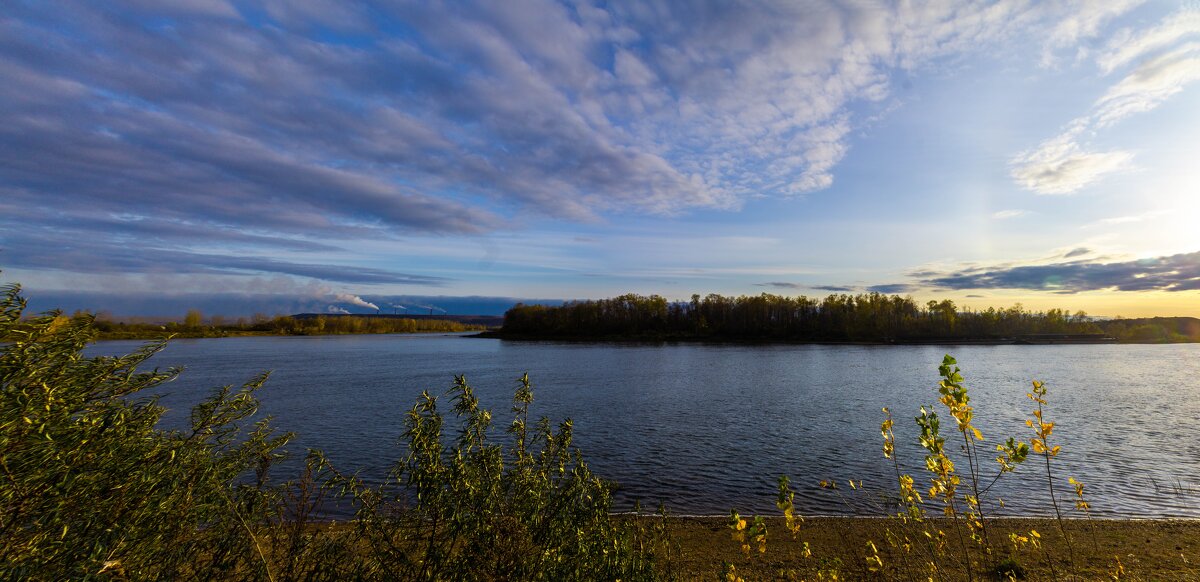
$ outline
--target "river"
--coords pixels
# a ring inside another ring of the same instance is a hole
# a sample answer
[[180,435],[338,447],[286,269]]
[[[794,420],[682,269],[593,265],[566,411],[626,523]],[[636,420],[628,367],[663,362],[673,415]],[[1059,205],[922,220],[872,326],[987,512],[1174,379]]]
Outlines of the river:
[[[261,393],[262,412],[273,416],[277,426],[300,434],[292,448],[320,447],[338,467],[377,481],[404,451],[398,443],[404,416],[422,390],[443,394],[457,374],[465,374],[485,405],[493,409],[500,431],[507,423],[516,378],[528,371],[534,386],[533,415],[574,420],[576,440],[594,473],[617,482],[616,510],[663,503],[675,514],[727,514],[729,510],[772,512],[777,475],[790,474],[797,492],[797,507],[808,515],[868,513],[877,494],[895,483],[893,468],[882,458],[879,425],[884,405],[894,410],[900,460],[924,490],[923,459],[913,419],[922,404],[936,407],[937,368],[946,352],[958,358],[985,441],[980,448],[987,476],[993,473],[994,445],[1010,435],[1027,440],[1033,433],[1024,423],[1034,405],[1026,396],[1032,378],[1044,381],[1049,389],[1046,419],[1056,423],[1051,443],[1063,446],[1055,461],[1056,491],[1072,507],[1068,475],[1083,481],[1095,515],[1113,517],[1200,517],[1200,344],[1150,345],[923,346],[628,344],[518,342],[447,335],[364,335],[307,337],[258,337],[175,340],[151,361],[155,366],[186,366],[183,376],[160,389],[170,412],[164,423],[182,423],[188,407],[220,384],[240,384],[262,370],[274,371]],[[1001,481],[992,492],[1006,502],[1002,514],[1050,514],[1043,464],[1031,461]],[[114,341],[94,344],[89,355],[129,353],[142,342]],[[958,451],[952,419],[945,414],[942,425],[950,451]],[[842,496],[816,486],[820,480],[840,481]],[[863,480],[866,493],[846,488],[847,479]]]

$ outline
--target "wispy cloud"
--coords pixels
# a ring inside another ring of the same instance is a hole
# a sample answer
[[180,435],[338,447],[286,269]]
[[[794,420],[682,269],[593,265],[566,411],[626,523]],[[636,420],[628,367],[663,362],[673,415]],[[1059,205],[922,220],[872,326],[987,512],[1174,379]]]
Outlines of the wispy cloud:
[[1162,216],[1166,212],[1162,211],[1154,211],[1137,214],[1111,217],[1100,219],[1094,222],[1083,225],[1081,228],[1091,228],[1124,224],[1130,224],[1143,222],[1150,219]]
[[[339,284],[441,286],[451,281],[401,262],[395,248],[418,236],[425,249],[550,222],[616,223],[623,216],[673,216],[698,209],[736,209],[753,197],[787,197],[819,192],[837,183],[855,135],[879,113],[897,111],[896,80],[962,57],[992,55],[1017,44],[1048,38],[1053,50],[1073,50],[1138,2],[1041,3],[1023,1],[915,3],[765,1],[748,5],[554,2],[546,0],[372,3],[187,0],[118,3],[14,3],[0,18],[0,228],[7,266],[62,273],[113,274],[121,272],[312,279]],[[1159,103],[1190,78],[1191,58],[1175,40],[1163,43],[1131,30],[1129,41],[1144,47],[1131,55],[1103,53],[1115,71],[1140,66],[1098,103],[1095,126]],[[1039,191],[1072,192],[1129,165],[1132,153],[1093,151],[1074,134],[1059,148],[1028,157],[1022,183]],[[680,272],[679,277],[743,274],[756,280],[805,276],[790,263],[768,272],[747,259],[759,241],[729,239],[730,267]],[[554,269],[587,271],[572,257],[555,257]],[[531,259],[485,255],[482,268]],[[373,257],[354,254],[370,246]]]
[[867,287],[868,291],[887,294],[896,294],[912,292],[918,289],[918,286],[901,283],[899,284],[885,284],[875,285]]
[[760,287],[770,287],[782,289],[796,290],[809,288],[808,286],[796,283],[788,282],[766,282],[764,283],[756,283],[755,286]]
[[851,286],[827,285],[819,285],[817,286],[813,286],[812,289],[837,293],[848,293],[855,292],[859,288]]
[[1040,194],[1071,194],[1098,181],[1107,175],[1130,168],[1134,156],[1133,152],[1123,151],[1093,152],[1085,151],[1077,141],[1078,131],[1073,131],[1044,142],[1034,149],[1020,154],[1012,160],[1012,175],[1019,185]]
[[1070,122],[1061,134],[1015,156],[1011,161],[1011,175],[1020,186],[1040,194],[1070,194],[1085,188],[1112,174],[1131,168],[1135,152],[1123,150],[1096,151],[1088,143],[1088,137],[1132,115],[1152,110],[1183,90],[1184,86],[1200,79],[1200,43],[1189,40],[1200,35],[1200,10],[1185,8],[1154,26],[1134,32],[1126,28],[1110,40],[1105,51],[1096,60],[1105,75],[1132,63],[1137,63],[1121,80],[1111,86],[1093,105],[1089,113]]
[[1143,61],[1127,76],[1110,88],[1096,104],[1093,115],[1095,127],[1102,129],[1132,115],[1154,109],[1170,98],[1182,91],[1184,86],[1200,78],[1200,43],[1188,43],[1178,49]]
[[28,236],[3,247],[5,267],[94,274],[160,273],[182,274],[241,275],[280,274],[342,283],[439,286],[450,282],[447,278],[398,272],[390,270],[341,264],[301,263],[271,257],[204,253],[168,248],[132,247],[92,240],[70,240],[56,236]]
[[1027,215],[1029,211],[1016,209],[1011,209],[1007,210],[995,211],[991,216],[993,219],[1002,220],[1014,218]]
[[1053,66],[1057,60],[1055,52],[1067,48],[1077,51],[1075,56],[1080,56],[1080,51],[1086,51],[1085,47],[1080,46],[1081,41],[1093,39],[1099,35],[1102,28],[1113,19],[1143,4],[1146,0],[1110,0],[1103,2],[1090,2],[1086,0],[1077,0],[1068,3],[1074,5],[1073,13],[1064,18],[1051,30],[1043,47],[1042,66]]
[[1115,70],[1143,57],[1174,45],[1181,40],[1196,40],[1200,35],[1200,10],[1191,9],[1180,11],[1168,17],[1157,26],[1140,30],[1125,28],[1118,31],[1111,37],[1103,53],[1097,56],[1096,61],[1102,72],[1107,75]]

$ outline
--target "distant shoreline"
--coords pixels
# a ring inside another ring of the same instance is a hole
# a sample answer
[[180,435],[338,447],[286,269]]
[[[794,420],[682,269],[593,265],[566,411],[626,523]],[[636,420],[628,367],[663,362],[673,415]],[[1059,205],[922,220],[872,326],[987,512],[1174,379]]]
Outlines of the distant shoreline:
[[925,345],[980,345],[984,346],[1003,345],[1112,345],[1200,343],[1195,341],[1124,341],[1108,336],[1101,338],[1060,339],[1014,338],[924,338],[885,340],[819,340],[776,338],[701,337],[693,336],[589,336],[569,335],[559,336],[505,333],[501,331],[487,331],[465,337],[471,338],[494,339],[525,342],[606,343],[683,343],[749,345],[854,345],[858,346]]
[[661,336],[608,336],[598,337],[576,336],[543,336],[524,334],[508,334],[497,331],[464,330],[460,331],[429,330],[408,332],[312,333],[281,333],[265,331],[234,331],[217,334],[178,332],[134,333],[102,333],[94,341],[123,341],[138,340],[153,341],[165,339],[211,339],[249,337],[291,337],[389,335],[468,334],[461,337],[477,339],[495,339],[520,342],[546,342],[611,344],[618,343],[658,344],[670,343],[748,345],[916,346],[923,345],[966,346],[1033,345],[1160,345],[1200,343],[1196,341],[1128,341],[1110,337],[1102,340],[1065,340],[1033,341],[1010,338],[969,338],[873,340],[854,341],[842,340],[815,340],[776,338],[748,338]]
[[247,331],[230,332],[222,334],[212,334],[177,332],[164,332],[155,334],[125,333],[100,334],[94,341],[128,341],[133,340],[154,341],[166,339],[218,339],[248,337],[317,337],[340,336],[391,335],[470,334],[479,330],[462,330],[458,331],[440,330],[405,332],[396,331],[378,332],[342,333],[333,332],[325,333],[282,333]]

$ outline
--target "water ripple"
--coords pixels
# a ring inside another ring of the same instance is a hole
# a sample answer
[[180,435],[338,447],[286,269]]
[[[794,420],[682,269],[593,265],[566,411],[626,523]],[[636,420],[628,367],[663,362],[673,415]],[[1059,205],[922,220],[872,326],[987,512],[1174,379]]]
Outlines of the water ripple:
[[[261,395],[263,412],[275,416],[277,426],[300,433],[292,449],[321,448],[339,467],[378,482],[404,450],[398,443],[404,414],[422,390],[444,392],[455,373],[465,373],[485,405],[495,410],[498,426],[504,427],[516,376],[528,370],[535,385],[535,414],[575,420],[576,440],[596,473],[621,484],[615,496],[618,511],[665,501],[671,511],[687,514],[724,514],[731,510],[773,512],[777,476],[791,476],[799,509],[808,514],[851,514],[877,510],[896,480],[892,467],[880,456],[880,407],[889,406],[895,415],[900,463],[926,489],[914,417],[920,406],[935,403],[936,368],[947,348],[960,360],[976,411],[976,423],[987,437],[984,467],[991,472],[990,446],[1010,435],[1028,440],[1029,380],[1039,378],[1050,387],[1047,419],[1057,422],[1053,437],[1064,449],[1054,465],[1059,505],[1075,513],[1068,475],[1082,481],[1096,517],[1200,517],[1200,428],[1200,345],[1144,346],[836,346],[598,345],[505,342],[444,336],[347,336],[320,338],[236,338],[174,341],[152,364],[187,366],[186,374],[164,388],[169,422],[183,423],[188,407],[219,385],[239,383],[265,368],[276,372]],[[1031,462],[996,486],[990,509],[999,514],[1052,514],[1043,465]],[[130,352],[137,342],[104,342],[90,349],[93,354]],[[845,486],[846,479],[863,480],[866,491],[854,493]],[[821,489],[818,483],[829,478],[841,483],[838,493]],[[958,441],[948,437],[948,448],[957,452]]]

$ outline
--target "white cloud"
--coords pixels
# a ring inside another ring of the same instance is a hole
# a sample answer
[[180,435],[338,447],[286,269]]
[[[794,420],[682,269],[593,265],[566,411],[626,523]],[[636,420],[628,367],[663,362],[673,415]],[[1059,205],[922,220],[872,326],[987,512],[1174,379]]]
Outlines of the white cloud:
[[1158,26],[1139,31],[1124,29],[1116,33],[1108,43],[1104,52],[1097,57],[1097,64],[1106,75],[1120,67],[1125,66],[1133,61],[1170,46],[1183,39],[1200,35],[1200,10],[1181,10],[1169,17]]
[[1064,18],[1053,28],[1044,45],[1042,61],[1042,66],[1052,66],[1055,62],[1055,51],[1068,47],[1075,47],[1081,41],[1097,37],[1102,27],[1113,19],[1144,3],[1146,0],[1077,0],[1070,3],[1072,7],[1071,14]]
[[[244,216],[268,216],[281,227],[308,233],[346,223],[369,223],[392,234],[413,230],[471,233],[506,228],[505,218],[528,210],[584,222],[610,212],[676,213],[693,208],[737,208],[746,197],[799,194],[829,188],[849,148],[850,135],[865,122],[856,105],[873,102],[888,111],[892,74],[927,67],[945,57],[987,55],[1044,38],[1065,46],[1096,35],[1102,25],[1137,2],[1042,3],[1025,0],[910,2],[812,0],[693,4],[603,3],[599,6],[541,0],[386,3],[367,8],[332,2],[267,2],[255,27],[236,21],[239,11],[221,0],[174,0],[224,17],[183,19],[170,32],[142,26],[155,5],[139,0],[146,10],[137,17],[84,4],[67,13],[40,4],[28,9],[30,23],[4,21],[0,63],[21,71],[48,71],[77,90],[30,84],[17,92],[0,90],[0,107],[15,120],[10,142],[31,153],[24,160],[56,159],[53,169],[27,161],[29,175],[55,178],[36,194],[71,191],[81,206],[134,200],[228,224]],[[287,200],[286,217],[257,205],[262,200]],[[331,42],[323,29],[354,34],[355,43]],[[67,34],[75,21],[99,27],[88,34]],[[32,122],[62,124],[56,134]],[[78,128],[105,128],[106,136]]]
[[1162,211],[1153,211],[1139,214],[1110,217],[1102,219],[1084,225],[1080,228],[1091,228],[1124,224],[1140,223],[1150,219],[1162,216],[1166,212]]
[[991,215],[992,218],[998,220],[1002,220],[1014,218],[1027,215],[1029,213],[1025,210],[1015,209],[1008,209],[995,212]]
[[1171,45],[1200,31],[1200,10],[1184,10],[1166,18],[1156,26],[1137,32],[1125,30],[1109,43],[1107,52],[1098,57],[1097,62],[1106,73],[1121,65],[1168,48],[1173,50],[1145,59],[1097,100],[1088,114],[1070,122],[1061,134],[1045,141],[1035,148],[1018,154],[1011,160],[1012,176],[1020,186],[1040,194],[1069,194],[1093,184],[1106,176],[1130,168],[1134,155],[1131,151],[1117,150],[1099,152],[1091,150],[1084,138],[1136,114],[1152,110],[1183,90],[1185,85],[1200,79],[1200,43],[1188,42]]
[[1040,194],[1070,194],[1095,182],[1107,175],[1129,168],[1134,155],[1128,151],[1086,152],[1074,140],[1074,135],[1068,133],[1043,143],[1033,150],[1025,152],[1014,158],[1011,174],[1020,186]]
[[1185,85],[1200,79],[1200,44],[1188,43],[1179,49],[1144,61],[1118,83],[1110,88],[1096,104],[1093,116],[1095,127],[1103,128],[1134,114],[1152,110],[1183,90]]

